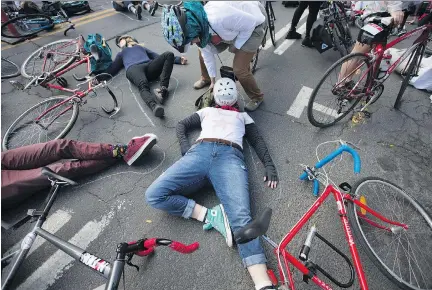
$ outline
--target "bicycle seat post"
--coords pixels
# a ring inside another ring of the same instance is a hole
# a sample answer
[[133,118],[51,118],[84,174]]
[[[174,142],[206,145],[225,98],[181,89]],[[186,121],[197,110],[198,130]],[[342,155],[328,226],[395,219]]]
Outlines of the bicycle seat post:
[[36,227],[41,227],[45,221],[48,214],[55,200],[61,184],[56,180],[49,179],[51,182],[51,188],[46,200],[44,208],[42,211],[38,212],[39,217],[37,222]]

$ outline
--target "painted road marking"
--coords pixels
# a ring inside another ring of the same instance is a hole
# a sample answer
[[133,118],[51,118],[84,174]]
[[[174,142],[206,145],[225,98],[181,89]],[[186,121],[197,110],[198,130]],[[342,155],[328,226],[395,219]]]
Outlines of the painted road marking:
[[[31,290],[35,289],[42,290],[48,289],[59,278],[63,275],[65,271],[69,269],[72,263],[75,259],[60,250],[58,250],[45,262],[29,277],[16,289],[21,290]],[[114,215],[114,211],[112,209],[108,214],[103,216],[100,221],[90,221],[77,233],[69,240],[69,242],[81,248],[86,249],[90,243],[98,237],[110,222]]]
[[[298,40],[296,39],[285,39],[280,46],[277,47],[274,52],[276,54],[281,55],[293,44]],[[305,32],[306,28],[306,23],[305,23],[296,31],[301,34],[302,34]]]
[[[287,112],[287,114],[296,118],[300,118],[304,110],[304,108],[308,106],[308,103],[313,89],[305,86],[303,86],[292,104],[290,108]],[[314,110],[318,111],[331,116],[335,118],[337,118],[339,115],[336,110],[334,110],[320,104],[314,102],[313,107]]]
[[[291,22],[289,22],[289,23],[277,32],[276,31],[275,37],[276,42],[286,35],[289,30],[291,26]],[[269,38],[266,42],[265,46],[264,46],[263,50],[266,50],[273,46],[271,40],[271,38]],[[303,14],[299,21],[299,22],[307,16],[309,12],[308,8]]]
[[[59,209],[56,212],[49,216],[42,228],[53,234],[54,234],[66,224],[71,218],[71,211],[67,211]],[[46,240],[40,237],[37,237],[30,250],[27,256],[29,256],[41,246],[43,245]],[[5,256],[15,251],[20,249],[21,241],[12,247],[6,252],[4,256]]]
[[[112,9],[106,11],[108,11],[109,12],[104,11],[104,13],[99,13],[99,16],[94,17],[93,13],[90,18],[90,16],[85,18],[84,17],[77,19],[79,23],[75,22],[75,28],[86,24],[95,21],[117,14],[118,12]],[[61,32],[62,33],[64,32],[64,28],[70,24],[68,23],[63,23],[62,25],[58,26],[58,28],[51,32],[43,34],[42,36],[34,38],[31,39],[32,42],[43,38],[44,37],[50,36]],[[21,45],[28,43],[28,41],[24,41],[24,42],[16,44],[17,45],[8,45],[1,47],[1,51],[6,50],[11,48],[15,48]]]

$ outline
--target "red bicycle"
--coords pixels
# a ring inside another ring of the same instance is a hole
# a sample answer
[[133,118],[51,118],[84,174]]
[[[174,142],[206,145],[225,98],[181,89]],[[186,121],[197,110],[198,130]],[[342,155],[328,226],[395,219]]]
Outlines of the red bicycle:
[[[399,65],[407,59],[406,65],[403,71],[404,78],[395,103],[394,107],[399,109],[402,96],[412,77],[417,75],[423,55],[432,35],[432,24],[425,24],[395,39],[387,44],[387,39],[393,28],[393,22],[391,17],[372,16],[368,18],[369,24],[363,27],[361,32],[366,43],[372,46],[372,53],[352,53],[340,59],[328,69],[313,91],[309,100],[307,111],[309,121],[313,125],[321,128],[332,126],[354,110],[361,99],[366,101],[354,112],[353,121],[357,122],[367,116],[367,107],[377,101],[384,90],[384,83],[395,69]],[[386,50],[405,40],[414,36],[418,36],[410,47],[390,66],[391,55]],[[385,66],[380,63],[385,62]]]
[[[54,89],[73,94],[68,97],[56,97],[47,99],[37,104],[26,111],[15,120],[7,130],[3,138],[2,149],[6,150],[23,146],[40,143],[62,138],[71,130],[77,119],[80,107],[86,103],[85,98],[90,94],[97,97],[96,89],[106,88],[114,103],[113,109],[109,110],[102,106],[103,111],[112,117],[118,113],[120,108],[116,97],[108,86],[109,80],[98,82],[97,77],[101,75],[90,76],[91,72],[90,59],[98,56],[89,54],[81,47],[84,41],[82,35],[78,39],[57,41],[46,45],[34,52],[23,64],[21,70],[23,75],[32,79],[26,86],[14,81],[10,82],[18,89],[24,90],[34,86],[41,86],[48,89]],[[68,89],[66,80],[60,76],[83,64],[86,64],[88,76],[83,77],[73,76],[79,83],[77,89]],[[80,89],[81,85],[87,85],[87,89]]]
[[[359,281],[360,289],[364,290],[377,288],[369,288],[356,245],[356,241],[360,244],[368,256],[380,270],[384,274],[394,283],[402,289],[432,289],[432,219],[418,202],[396,185],[380,178],[366,178],[357,183],[353,188],[347,183],[336,186],[328,177],[324,168],[323,173],[318,170],[344,152],[350,153],[354,161],[354,172],[359,174],[361,165],[358,153],[343,142],[340,147],[311,168],[307,166],[300,177],[301,180],[310,180],[314,182],[314,194],[318,195],[320,182],[327,185],[323,192],[308,210],[278,244],[265,235],[270,223],[271,209],[267,208],[257,219],[241,230],[235,233],[235,239],[237,243],[244,243],[260,236],[273,247],[277,258],[281,285],[281,289],[295,289],[294,281],[290,265],[303,273],[303,282],[313,281],[320,289],[333,289],[322,279],[321,274],[339,287],[347,288],[353,285],[356,271]],[[294,238],[330,195],[334,197],[352,258],[352,261],[329,241],[319,234],[315,226],[312,226],[297,259],[286,248]],[[351,273],[349,281],[345,283],[339,281],[331,275],[309,257],[309,253],[313,250],[312,243],[314,237],[318,238],[344,259]],[[270,276],[276,286],[277,280],[273,272],[269,271]]]

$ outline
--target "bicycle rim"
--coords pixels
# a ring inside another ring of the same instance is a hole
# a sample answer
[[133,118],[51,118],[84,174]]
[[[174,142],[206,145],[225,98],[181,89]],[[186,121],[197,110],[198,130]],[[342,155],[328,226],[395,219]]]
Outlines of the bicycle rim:
[[[361,94],[365,89],[371,78],[371,74],[369,58],[363,54],[359,53],[355,53],[346,56],[340,59],[327,70],[322,78],[311,94],[308,104],[307,112],[310,123],[315,126],[323,128],[328,127],[336,123],[345,117],[350,112],[351,112],[362,98]],[[358,63],[355,67],[353,66],[351,79],[354,84],[358,84],[353,94],[349,95],[350,91],[340,86],[336,87],[339,81],[339,75],[343,63],[351,63],[349,62]],[[361,78],[367,70],[367,74],[362,80]]]
[[14,63],[6,59],[2,58],[1,59],[1,79],[6,79],[18,76],[19,74],[20,76],[20,70],[18,66]]
[[383,179],[374,177],[369,177],[360,181],[353,189],[354,195],[361,201],[382,215],[391,220],[406,224],[410,227],[406,230],[394,225],[391,232],[372,225],[370,221],[375,222],[383,226],[391,226],[368,213],[362,212],[358,206],[352,203],[348,212],[355,236],[369,257],[380,270],[385,275],[402,289],[432,289],[432,250],[432,219],[418,202],[396,185]]
[[44,30],[53,28],[54,24],[50,17],[42,14],[33,14],[29,15],[26,15],[14,18],[2,24],[1,29],[1,36],[9,38],[24,38],[32,36]]
[[45,100],[37,104],[25,112],[9,127],[4,136],[2,146],[3,150],[6,150],[44,142],[64,137],[70,130],[76,121],[78,114],[78,107],[77,103],[72,103],[67,102],[52,110],[42,117],[36,122],[36,118],[42,115],[47,110],[53,106],[65,100],[65,97],[58,97]]
[[29,78],[42,75],[45,72],[55,73],[69,66],[75,59],[79,50],[77,39],[64,39],[47,44],[32,53],[24,62],[21,67],[21,73],[24,77]]

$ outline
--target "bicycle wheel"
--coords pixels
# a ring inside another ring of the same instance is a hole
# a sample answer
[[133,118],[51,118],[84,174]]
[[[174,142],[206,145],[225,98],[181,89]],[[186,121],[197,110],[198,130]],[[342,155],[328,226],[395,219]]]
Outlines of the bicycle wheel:
[[345,31],[340,23],[336,22],[335,29],[333,30],[337,33],[335,33],[334,42],[335,46],[339,52],[341,56],[342,57],[343,57],[348,54],[348,52],[345,46]]
[[418,202],[396,185],[381,178],[369,177],[358,182],[353,189],[355,197],[365,201],[368,206],[382,215],[391,220],[406,224],[410,227],[406,231],[400,227],[392,226],[390,231],[376,227],[373,222],[377,223],[382,226],[391,226],[381,221],[370,214],[363,211],[353,203],[349,203],[348,214],[356,240],[362,247],[368,256],[383,274],[402,289],[432,289],[432,236],[432,219]]
[[48,72],[55,73],[63,69],[72,64],[78,55],[77,54],[79,50],[78,41],[75,39],[64,39],[47,44],[33,52],[24,62],[21,67],[21,73],[24,77],[29,78],[42,75],[43,72]]
[[395,103],[394,107],[399,109],[400,105],[401,99],[413,75],[415,69],[417,70],[419,67],[421,61],[421,57],[423,54],[425,46],[423,45],[419,45],[413,53],[413,57],[410,57],[411,61],[409,65],[407,70],[405,72],[405,76],[398,94]]
[[48,30],[53,28],[54,24],[52,20],[49,16],[41,14],[31,14],[17,17],[7,21],[1,27],[1,36],[9,38],[25,38],[30,37],[44,30]]
[[276,19],[275,18],[274,12],[272,7],[271,2],[266,2],[266,8],[268,24],[268,28],[270,33],[271,40],[274,47],[276,47],[275,29],[275,25],[274,23]]
[[[369,57],[360,53],[352,53],[340,59],[327,70],[322,78],[314,89],[309,99],[307,111],[308,119],[313,126],[324,128],[332,125],[339,121],[352,111],[364,95],[363,92],[372,78],[372,71]],[[351,73],[345,73],[346,84],[339,83],[340,72],[342,72],[342,65],[344,65],[344,72],[350,69]],[[353,91],[354,85],[357,85]],[[363,77],[366,72],[367,76]]]
[[14,63],[4,58],[1,58],[1,79],[6,79],[18,76],[19,74],[20,76],[20,70],[18,66]]
[[39,143],[45,142],[56,139],[63,138],[71,129],[77,120],[78,112],[78,104],[74,102],[73,103],[67,102],[53,109],[38,120],[36,119],[39,117],[45,112],[52,107],[59,104],[64,101],[67,97],[56,97],[42,101],[26,111],[14,121],[5,133],[2,144],[2,149],[6,150]]

